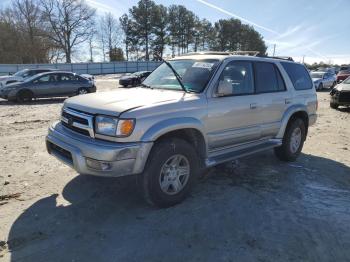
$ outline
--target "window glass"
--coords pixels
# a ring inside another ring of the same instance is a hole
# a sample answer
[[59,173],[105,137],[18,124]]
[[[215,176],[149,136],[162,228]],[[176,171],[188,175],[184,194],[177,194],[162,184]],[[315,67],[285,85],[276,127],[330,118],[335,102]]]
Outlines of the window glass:
[[232,95],[253,94],[254,92],[252,62],[243,62],[233,61],[228,64],[224,69],[219,79],[219,85],[222,84],[230,85],[232,89]]
[[277,73],[278,86],[278,90],[281,91],[286,91],[286,88],[285,83],[282,77],[280,70],[276,67],[275,66],[276,75]]
[[[255,68],[256,92],[259,93],[275,92],[284,90],[284,84],[279,73],[276,69],[274,65],[271,63],[262,62],[258,62],[256,63],[255,64]],[[280,79],[277,78],[279,77]]]
[[301,90],[312,89],[313,87],[313,83],[308,72],[304,66],[300,64],[283,62],[281,64],[286,71],[289,77],[292,82],[295,89],[297,90]]
[[74,75],[68,74],[61,74],[61,81],[70,81],[75,80],[74,77]]

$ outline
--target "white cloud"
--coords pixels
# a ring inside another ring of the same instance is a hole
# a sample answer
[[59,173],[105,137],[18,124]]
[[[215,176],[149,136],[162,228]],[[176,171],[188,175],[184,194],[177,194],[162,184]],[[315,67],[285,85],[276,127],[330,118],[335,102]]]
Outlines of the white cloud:
[[122,15],[124,13],[120,10],[122,9],[117,9],[110,5],[105,4],[97,0],[85,0],[91,7],[96,8],[97,11],[101,13],[111,13],[115,16],[118,17]]

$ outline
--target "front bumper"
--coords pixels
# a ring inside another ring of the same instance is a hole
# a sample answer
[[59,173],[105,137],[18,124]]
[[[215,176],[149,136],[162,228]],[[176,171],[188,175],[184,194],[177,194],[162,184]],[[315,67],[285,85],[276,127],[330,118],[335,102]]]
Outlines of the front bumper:
[[[102,141],[81,135],[64,127],[61,123],[57,122],[50,127],[46,139],[47,151],[61,161],[74,169],[80,174],[84,174],[100,176],[115,177],[142,173],[147,160],[148,156],[153,144],[152,142],[121,143]],[[100,168],[102,166],[105,168]]]
[[339,91],[335,90],[335,91],[331,93],[331,102],[340,105],[350,105],[350,91]]

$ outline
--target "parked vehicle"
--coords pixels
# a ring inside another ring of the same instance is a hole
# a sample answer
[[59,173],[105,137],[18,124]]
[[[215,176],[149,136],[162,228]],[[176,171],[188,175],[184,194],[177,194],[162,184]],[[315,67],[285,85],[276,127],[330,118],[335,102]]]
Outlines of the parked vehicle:
[[92,81],[94,85],[95,83],[95,77],[93,75],[87,74],[80,74],[80,76],[85,78],[91,81],[91,83]]
[[329,72],[315,71],[314,71],[310,73],[310,74],[315,86],[316,90],[321,90],[324,88],[333,88],[336,84],[336,75]]
[[267,58],[214,53],[209,53],[188,55],[166,61],[150,74],[140,87],[93,94],[67,99],[63,106],[61,120],[50,127],[46,139],[48,152],[81,174],[111,177],[137,175],[145,197],[148,202],[163,207],[171,206],[180,202],[188,195],[199,171],[212,166],[260,151],[274,148],[277,158],[286,161],[294,161],[299,156],[308,133],[308,127],[316,122],[317,98],[310,75],[304,66],[290,61]]
[[334,109],[336,109],[340,106],[350,106],[350,77],[349,77],[344,81],[343,81],[339,84],[332,90],[330,94],[331,96],[330,107]]
[[151,73],[151,71],[139,71],[141,72],[136,72],[132,74],[128,75],[122,76],[119,81],[119,84],[123,86],[123,87],[140,85]]
[[345,80],[346,79],[350,76],[350,66],[347,70],[347,67],[342,67],[338,74],[337,75],[337,81],[338,83]]
[[69,72],[58,71],[52,72],[42,73],[26,79],[22,82],[18,82],[10,84],[0,88],[0,97],[5,99],[12,100],[16,100],[19,102],[23,102],[32,100],[33,98],[54,97],[72,96],[74,95],[91,93],[92,92],[96,92],[96,88],[93,82],[76,74]]
[[13,75],[4,76],[0,76],[0,87],[9,84],[16,82],[23,81],[28,78],[41,73],[54,71],[57,69],[25,69],[20,71],[19,71]]

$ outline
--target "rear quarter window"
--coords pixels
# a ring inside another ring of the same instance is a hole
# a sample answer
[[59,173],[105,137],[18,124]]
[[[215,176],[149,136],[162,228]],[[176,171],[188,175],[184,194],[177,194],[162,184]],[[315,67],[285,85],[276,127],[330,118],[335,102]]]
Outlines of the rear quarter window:
[[281,63],[284,69],[287,73],[296,91],[297,90],[303,90],[312,89],[313,87],[313,83],[307,70],[304,65],[293,63],[289,63],[283,62]]

